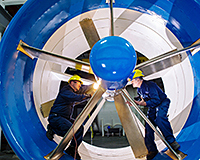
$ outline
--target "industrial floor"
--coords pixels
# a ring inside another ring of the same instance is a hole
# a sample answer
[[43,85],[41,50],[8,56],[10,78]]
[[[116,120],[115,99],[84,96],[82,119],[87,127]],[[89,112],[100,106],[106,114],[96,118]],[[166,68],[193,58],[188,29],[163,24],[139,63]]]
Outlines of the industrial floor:
[[[110,148],[116,148],[125,147],[129,145],[127,140],[125,136],[113,135],[106,135],[103,137],[98,133],[94,134],[94,136],[92,140],[91,137],[90,133],[87,133],[84,138],[84,141],[90,144],[92,144],[99,147]],[[4,146],[2,151],[0,151],[0,160],[19,160],[19,159],[12,150],[8,144],[5,145],[7,146]]]
[[5,151],[1,151],[0,154],[0,160],[19,160],[19,159],[12,150],[3,150]]
[[95,146],[106,148],[119,148],[129,146],[126,136],[125,136],[111,135],[113,134],[109,135],[109,136],[105,134],[105,136],[103,137],[98,133],[94,135],[93,139],[91,139],[90,133],[87,133],[83,139],[86,142]]

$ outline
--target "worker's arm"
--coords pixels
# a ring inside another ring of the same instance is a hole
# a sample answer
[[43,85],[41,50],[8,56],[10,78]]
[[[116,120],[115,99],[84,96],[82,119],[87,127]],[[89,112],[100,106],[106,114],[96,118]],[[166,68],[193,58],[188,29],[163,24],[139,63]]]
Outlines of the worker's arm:
[[69,90],[66,90],[61,93],[60,94],[64,99],[68,99],[68,100],[72,101],[76,102],[74,101],[79,102],[83,100],[91,97],[91,95],[89,94],[81,94],[73,92]]

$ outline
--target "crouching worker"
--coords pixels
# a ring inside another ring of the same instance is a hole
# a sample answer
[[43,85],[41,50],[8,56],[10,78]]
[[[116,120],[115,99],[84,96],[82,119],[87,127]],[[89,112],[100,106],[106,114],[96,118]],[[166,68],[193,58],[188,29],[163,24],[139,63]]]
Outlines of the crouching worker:
[[[65,135],[73,124],[74,122],[74,118],[73,120],[72,115],[73,109],[75,102],[80,102],[87,99],[91,97],[91,95],[89,94],[85,94],[88,90],[92,89],[92,85],[86,86],[81,86],[83,83],[78,75],[74,75],[69,79],[68,84],[61,88],[53,105],[50,112],[48,119],[49,123],[47,127],[48,131],[47,129],[46,135],[49,140],[53,140],[54,136],[54,134],[64,137]],[[81,144],[83,136],[83,129],[84,131],[83,124],[74,135],[70,145],[65,151],[65,152],[78,160],[82,159],[81,158],[78,152],[78,146]]]
[[[138,95],[139,95],[141,99],[140,101],[134,100],[137,105],[148,107],[147,117],[155,127],[158,126],[163,135],[165,139],[176,152],[179,149],[180,145],[176,142],[175,138],[173,135],[172,129],[169,121],[168,120],[167,114],[169,107],[170,103],[170,99],[167,96],[154,82],[143,80],[144,74],[139,70],[134,70],[130,77],[129,77],[134,88],[137,88]],[[151,160],[152,159],[157,155],[158,151],[156,145],[154,141],[154,131],[146,122],[145,129],[145,144],[148,150],[147,160]]]

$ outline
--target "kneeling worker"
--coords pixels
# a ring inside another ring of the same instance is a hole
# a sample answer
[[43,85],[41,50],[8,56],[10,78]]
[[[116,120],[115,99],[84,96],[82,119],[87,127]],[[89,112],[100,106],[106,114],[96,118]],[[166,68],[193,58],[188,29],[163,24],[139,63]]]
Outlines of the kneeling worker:
[[[84,94],[91,89],[92,89],[92,85],[86,86],[81,86],[83,83],[81,79],[78,75],[74,75],[69,79],[68,84],[61,88],[53,105],[50,112],[48,120],[49,122],[47,129],[46,135],[49,140],[53,140],[54,134],[64,137],[73,124],[74,122],[74,118],[73,120],[72,116],[73,109],[75,102],[80,102],[91,97],[91,95],[89,94]],[[65,151],[65,152],[78,160],[82,159],[81,158],[78,152],[78,146],[81,144],[83,135],[83,129],[84,131],[83,124],[76,133],[72,140],[70,145]]]
[[[176,152],[179,149],[180,145],[176,142],[175,138],[173,135],[172,129],[169,121],[168,120],[167,114],[169,107],[170,103],[170,99],[166,97],[168,96],[153,82],[149,81],[147,81],[143,79],[144,75],[141,70],[134,70],[130,77],[129,77],[134,88],[138,88],[137,91],[142,101],[138,101],[134,100],[137,105],[148,107],[147,118],[151,121],[154,126],[158,126],[160,130],[165,138],[165,139]],[[147,160],[151,160],[152,159],[157,155],[158,151],[156,145],[154,141],[154,131],[146,122],[145,129],[145,144],[148,150]]]

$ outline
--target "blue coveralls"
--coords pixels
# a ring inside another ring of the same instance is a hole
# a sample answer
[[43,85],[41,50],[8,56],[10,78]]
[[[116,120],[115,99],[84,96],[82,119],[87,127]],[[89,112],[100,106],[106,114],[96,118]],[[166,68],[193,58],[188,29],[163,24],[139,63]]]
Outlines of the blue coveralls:
[[[170,144],[175,141],[175,140],[171,126],[168,120],[167,114],[170,103],[170,101],[167,97],[166,95],[154,82],[148,81],[143,80],[141,87],[137,90],[139,95],[143,98],[146,103],[146,107],[148,107],[147,117],[148,117],[150,121],[155,125],[153,126],[158,126],[163,135],[168,143]],[[149,152],[152,151],[154,152],[158,150],[154,141],[154,132],[152,128],[146,123],[145,126],[145,143],[147,148]]]
[[[92,88],[92,85],[88,86],[81,86],[80,90],[78,92],[74,92],[70,85],[67,85],[63,87],[58,94],[56,99],[51,109],[48,120],[50,125],[55,133],[60,136],[64,137],[64,136],[73,124],[74,123],[74,119],[71,117],[73,113],[73,109],[75,101],[76,102],[80,102],[87,98],[90,98],[90,95],[86,94],[83,94]],[[75,147],[77,143],[77,147],[78,146],[81,144],[84,130],[83,125],[82,125],[76,133],[75,136],[75,140],[73,136],[73,138],[71,142],[71,146],[72,145]]]

